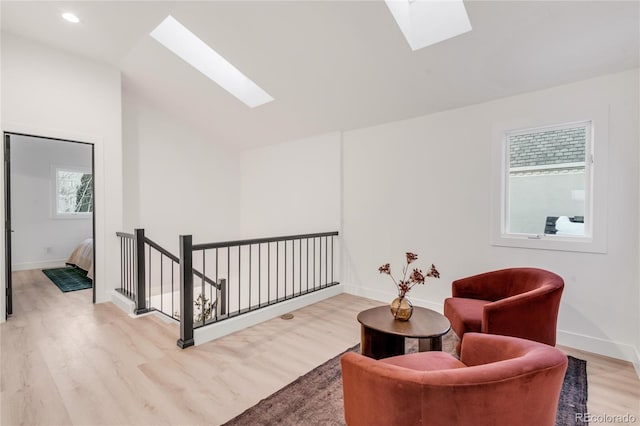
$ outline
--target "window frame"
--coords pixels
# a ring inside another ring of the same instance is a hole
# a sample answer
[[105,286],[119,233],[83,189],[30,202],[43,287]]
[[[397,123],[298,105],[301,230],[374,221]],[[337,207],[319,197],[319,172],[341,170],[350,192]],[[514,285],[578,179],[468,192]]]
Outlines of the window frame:
[[71,219],[91,219],[93,216],[93,204],[92,207],[92,211],[88,212],[59,212],[59,189],[58,172],[61,171],[93,175],[91,169],[86,167],[58,165],[53,165],[51,168],[51,197],[52,219],[62,219],[66,220]]
[[[606,234],[606,201],[608,126],[608,107],[577,115],[562,117],[548,117],[535,120],[522,120],[497,124],[493,126],[492,173],[492,187],[490,241],[492,246],[600,253],[607,253]],[[509,170],[508,136],[532,132],[575,127],[589,122],[585,151],[585,236],[579,236],[544,234],[528,234],[508,232]]]

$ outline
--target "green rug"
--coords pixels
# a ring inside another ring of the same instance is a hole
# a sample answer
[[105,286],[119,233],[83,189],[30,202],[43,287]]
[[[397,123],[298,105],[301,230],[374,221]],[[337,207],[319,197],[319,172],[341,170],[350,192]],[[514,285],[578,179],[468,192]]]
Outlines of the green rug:
[[68,292],[92,288],[92,280],[86,277],[87,273],[80,269],[72,267],[66,267],[62,268],[46,269],[42,270],[42,272],[63,292]]

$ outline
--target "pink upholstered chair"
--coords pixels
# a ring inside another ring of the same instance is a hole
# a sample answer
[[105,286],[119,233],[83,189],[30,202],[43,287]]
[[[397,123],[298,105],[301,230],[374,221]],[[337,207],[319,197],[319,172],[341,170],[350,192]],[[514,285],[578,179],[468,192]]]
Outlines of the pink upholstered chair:
[[560,276],[545,270],[534,268],[511,268],[481,274],[457,280],[452,283],[452,297],[445,300],[444,307],[444,314],[449,320],[454,331],[462,339],[467,332],[478,332],[511,336],[529,339],[555,346],[557,318],[564,282]]
[[375,360],[350,351],[341,357],[345,418],[348,426],[420,425],[443,426],[483,426],[510,425],[553,426],[564,376],[568,361],[566,355],[554,347],[521,338],[475,333],[468,333],[463,341],[459,360],[445,352],[422,352]]

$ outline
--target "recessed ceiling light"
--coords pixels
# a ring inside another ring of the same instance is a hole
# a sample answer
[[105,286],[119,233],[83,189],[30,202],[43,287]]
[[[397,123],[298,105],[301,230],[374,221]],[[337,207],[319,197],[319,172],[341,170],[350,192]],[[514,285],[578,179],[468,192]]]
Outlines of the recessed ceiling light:
[[384,0],[404,35],[412,50],[416,50],[465,33],[472,29],[464,4],[462,0]]
[[180,23],[170,15],[149,34],[168,49],[212,80],[251,108],[273,101],[272,97],[218,53]]
[[62,14],[63,19],[64,19],[69,22],[74,23],[79,23],[80,21],[80,20],[75,14],[68,12],[66,12]]

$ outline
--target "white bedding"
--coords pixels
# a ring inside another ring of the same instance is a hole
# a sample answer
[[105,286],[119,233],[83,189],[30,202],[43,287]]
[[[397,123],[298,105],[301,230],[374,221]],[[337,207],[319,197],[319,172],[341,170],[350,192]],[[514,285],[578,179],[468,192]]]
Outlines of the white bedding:
[[74,265],[83,270],[87,271],[87,277],[93,280],[93,238],[88,238],[79,244],[74,250],[66,262],[67,264]]

